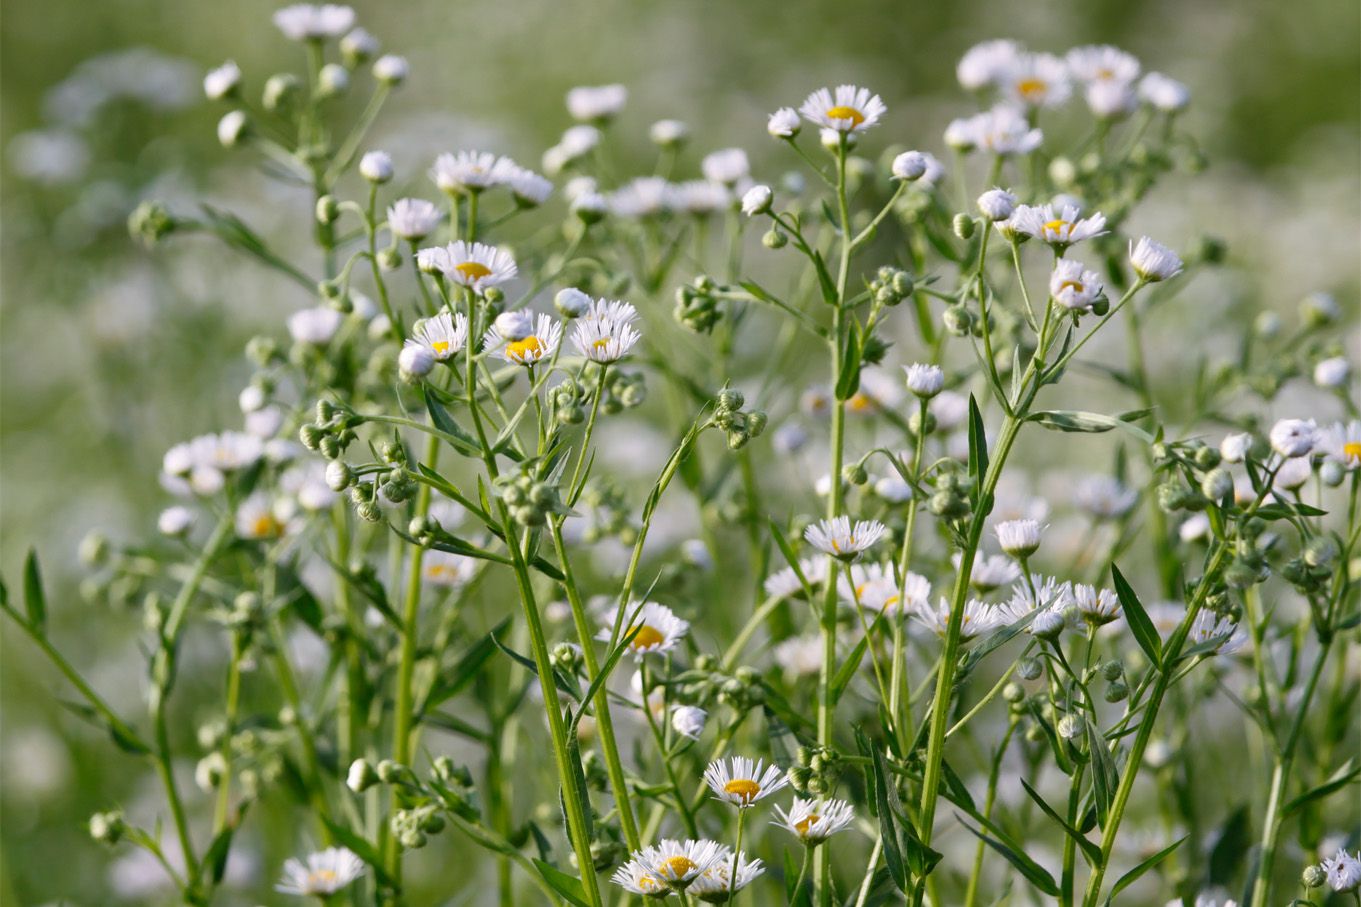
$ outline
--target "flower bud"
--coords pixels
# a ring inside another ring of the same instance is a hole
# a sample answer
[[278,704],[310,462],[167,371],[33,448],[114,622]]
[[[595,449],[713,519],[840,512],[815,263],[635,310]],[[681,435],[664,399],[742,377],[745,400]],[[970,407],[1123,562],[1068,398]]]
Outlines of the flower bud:
[[1061,738],[1070,741],[1075,739],[1084,731],[1084,722],[1078,715],[1069,714],[1064,716],[1059,721],[1056,727],[1056,731]]
[[1009,218],[1015,210],[1017,199],[1012,193],[999,188],[995,188],[981,194],[976,202],[981,213],[988,219],[995,222]]
[[350,83],[349,72],[342,66],[335,63],[324,65],[318,74],[317,89],[318,96],[324,98],[331,98],[343,94],[348,90]]
[[894,179],[909,181],[914,181],[921,178],[926,172],[928,163],[926,156],[918,151],[907,151],[896,156],[891,165],[891,174]]
[[377,262],[381,270],[389,272],[394,271],[401,267],[403,260],[402,256],[398,249],[392,247],[388,247],[379,251],[377,257]]
[[405,58],[397,55],[387,54],[375,61],[372,68],[372,74],[379,83],[388,87],[396,87],[405,81],[409,73],[409,64]]
[[1023,680],[1028,681],[1032,681],[1039,678],[1043,671],[1043,665],[1038,659],[1027,657],[1020,660],[1017,665],[1016,674]]
[[592,301],[590,296],[577,288],[570,287],[562,289],[554,297],[555,308],[566,318],[575,318],[585,314],[589,309]]
[[382,184],[391,180],[394,173],[393,163],[390,155],[383,151],[371,151],[364,154],[359,165],[359,172],[364,179],[375,184]]
[[115,810],[95,814],[91,816],[88,825],[90,836],[98,842],[109,845],[115,844],[123,837],[127,827],[120,811]]
[[226,148],[236,147],[245,136],[248,130],[249,123],[246,114],[239,110],[233,110],[222,117],[219,121],[217,128],[217,136],[221,145]]
[[433,352],[424,345],[416,344],[411,344],[403,347],[398,356],[398,366],[403,377],[411,381],[419,380],[430,374],[436,363]]
[[844,465],[841,475],[843,481],[851,485],[860,486],[865,484],[868,480],[868,475],[867,471],[862,464],[857,463]]
[[327,464],[325,471],[325,481],[329,488],[336,492],[341,492],[350,486],[354,480],[354,474],[350,467],[343,460],[337,459]]
[[1234,481],[1232,475],[1227,469],[1220,467],[1212,470],[1203,477],[1201,484],[1202,493],[1211,500],[1217,502],[1221,500],[1232,493],[1234,489]]
[[741,211],[748,216],[753,216],[770,213],[772,209],[773,193],[769,186],[759,184],[746,191],[741,200]]
[[1055,641],[1066,625],[1066,620],[1063,614],[1053,608],[1047,608],[1037,614],[1030,625],[1030,633],[1037,637],[1051,641]]
[[314,209],[315,217],[318,223],[326,225],[334,223],[339,218],[339,203],[333,195],[327,194],[318,198]]
[[963,240],[968,240],[973,236],[976,224],[974,219],[968,215],[962,212],[955,215],[952,224],[953,231],[957,237]]
[[262,104],[265,109],[271,112],[276,112],[281,108],[292,102],[299,92],[301,87],[301,81],[293,74],[284,73],[272,76],[266,81],[262,96]]
[[1018,703],[1025,699],[1025,690],[1020,684],[1013,682],[1009,682],[1003,687],[1002,694],[1004,700],[1010,703]]
[[777,228],[772,228],[763,234],[762,239],[762,243],[765,248],[773,250],[777,250],[782,248],[787,245],[788,239],[785,233]]
[[1321,887],[1327,882],[1327,873],[1320,865],[1312,864],[1304,869],[1301,876],[1301,883],[1305,888],[1312,889]]

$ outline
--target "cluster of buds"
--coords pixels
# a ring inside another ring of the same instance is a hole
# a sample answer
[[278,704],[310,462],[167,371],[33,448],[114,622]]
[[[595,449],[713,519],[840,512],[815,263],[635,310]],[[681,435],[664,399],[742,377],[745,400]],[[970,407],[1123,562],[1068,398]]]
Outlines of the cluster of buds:
[[515,475],[507,474],[497,478],[495,484],[498,494],[508,507],[514,520],[521,526],[530,527],[543,526],[549,514],[566,515],[570,513],[561,501],[558,488],[555,484],[536,477],[527,470]]
[[768,418],[765,412],[755,410],[743,412],[742,408],[746,400],[739,391],[726,387],[716,397],[716,410],[710,423],[726,432],[728,447],[732,450],[738,450],[744,446],[752,439],[760,436],[767,424]]
[[933,483],[934,491],[927,504],[933,514],[948,519],[959,519],[971,514],[972,508],[969,496],[971,480],[963,470],[958,468],[938,470]]
[[900,269],[890,266],[880,267],[875,279],[868,285],[876,305],[894,307],[913,294],[916,285],[911,275]]
[[637,529],[630,520],[631,505],[627,497],[617,486],[603,480],[593,479],[585,486],[579,499],[590,511],[590,519],[584,531],[583,539],[591,545],[607,538],[614,538],[626,545],[633,545],[637,537]]
[[765,688],[758,671],[750,667],[744,666],[738,668],[733,674],[718,685],[717,692],[718,701],[727,706],[740,715],[744,715],[763,704],[765,700]]
[[1324,591],[1332,576],[1340,551],[1337,543],[1332,536],[1318,536],[1311,540],[1300,553],[1281,566],[1280,574],[1306,596]]
[[428,835],[437,834],[444,829],[445,821],[440,812],[440,807],[434,803],[426,803],[415,807],[395,810],[390,817],[389,825],[394,837],[404,849],[417,849],[426,845]]
[[791,786],[801,794],[814,797],[823,797],[831,794],[836,788],[841,769],[840,753],[830,747],[819,745],[800,746],[797,752],[796,764],[787,770],[787,779]]
[[605,387],[605,395],[602,401],[602,408],[607,414],[614,415],[628,408],[634,408],[642,404],[646,398],[646,387],[644,375],[640,372],[632,372],[616,369],[611,373]]
[[127,223],[129,234],[147,248],[152,248],[177,228],[177,222],[163,203],[151,199],[139,204],[129,216]]
[[679,287],[676,292],[676,303],[673,314],[676,321],[691,331],[698,333],[710,333],[721,317],[719,301],[715,294],[718,288],[711,278],[701,275],[690,284]]
[[304,423],[299,430],[299,440],[307,449],[321,453],[327,460],[338,460],[356,437],[353,427],[363,421],[327,400],[322,399],[316,405],[314,422]]
[[113,810],[93,814],[88,822],[89,833],[94,840],[110,846],[119,842],[126,832],[128,828],[120,810]]
[[585,421],[587,414],[585,405],[588,400],[588,394],[575,380],[568,378],[550,389],[547,395],[551,413],[557,423],[564,426],[580,424]]

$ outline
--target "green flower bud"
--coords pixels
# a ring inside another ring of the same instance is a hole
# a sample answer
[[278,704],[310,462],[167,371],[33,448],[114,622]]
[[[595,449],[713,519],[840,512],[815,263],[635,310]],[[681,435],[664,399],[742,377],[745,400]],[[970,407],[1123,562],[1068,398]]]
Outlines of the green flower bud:
[[975,231],[976,224],[974,219],[968,215],[962,212],[955,215],[952,225],[955,235],[962,240],[967,240],[971,238]]
[[1025,697],[1025,690],[1020,684],[1013,682],[1009,682],[1004,687],[1002,691],[1002,695],[1005,701],[1009,703],[1020,703]]
[[174,231],[177,225],[165,205],[157,201],[147,200],[138,205],[129,217],[127,223],[129,233],[133,239],[140,241],[146,248],[152,248],[162,239]]
[[265,83],[262,96],[262,103],[266,110],[277,111],[294,100],[300,92],[301,83],[297,76],[287,73],[272,75]]
[[90,835],[94,840],[107,845],[112,845],[118,843],[125,833],[127,828],[120,811],[115,810],[94,814],[90,819],[88,825]]
[[851,485],[860,486],[865,484],[868,480],[868,474],[863,465],[857,463],[844,466],[841,474],[844,481]]
[[763,234],[762,242],[765,247],[772,250],[777,250],[783,248],[788,242],[788,238],[784,232],[775,228],[773,228]]
[[314,212],[317,222],[324,225],[332,224],[338,219],[340,212],[339,203],[333,195],[327,194],[318,198],[315,205]]

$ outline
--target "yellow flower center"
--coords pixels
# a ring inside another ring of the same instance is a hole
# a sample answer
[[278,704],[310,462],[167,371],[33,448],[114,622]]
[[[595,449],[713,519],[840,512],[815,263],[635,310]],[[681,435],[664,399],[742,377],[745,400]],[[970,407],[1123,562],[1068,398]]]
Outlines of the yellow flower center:
[[1076,293],[1080,294],[1084,292],[1084,285],[1079,281],[1065,281],[1061,283],[1059,288],[1061,292],[1066,289],[1071,289]]
[[458,264],[454,269],[468,279],[475,280],[488,276],[492,273],[490,268],[480,262],[474,261],[469,261]]
[[606,348],[609,343],[609,338],[600,338],[593,342],[592,347],[597,350]]
[[1344,443],[1343,447],[1343,451],[1346,456],[1350,458],[1361,458],[1361,442],[1352,441]]
[[279,521],[274,518],[271,514],[261,514],[252,522],[251,527],[253,535],[257,537],[269,537],[281,534],[283,528]]
[[1114,72],[1108,68],[1102,68],[1097,71],[1096,76],[1097,80],[1106,80],[1114,78]]
[[318,869],[311,872],[310,881],[314,883],[334,883],[338,877],[336,871],[329,869]]
[[1071,226],[1070,222],[1062,219],[1056,219],[1044,223],[1044,231],[1062,235],[1065,230]]
[[685,855],[677,855],[666,859],[663,863],[667,875],[674,880],[682,877],[696,869],[697,865]]
[[638,650],[646,649],[664,642],[665,636],[657,629],[644,623],[633,637],[630,644],[633,649]]
[[509,343],[506,348],[506,353],[509,358],[520,361],[528,360],[535,361],[540,358],[544,350],[543,346],[537,337],[530,335],[521,340]]
[[747,779],[733,779],[724,785],[725,792],[735,795],[745,804],[750,804],[762,790],[760,784],[753,780]]
[[448,341],[435,341],[430,344],[436,354],[444,354],[448,352],[451,346]]
[[1018,81],[1016,88],[1018,92],[1022,97],[1033,100],[1037,99],[1045,94],[1047,90],[1047,84],[1043,79],[1035,78],[1029,78]]
[[858,110],[849,106],[834,106],[827,110],[826,115],[829,119],[840,120],[849,120],[854,126],[858,126],[864,122],[865,118],[863,114]]
[[861,392],[854,395],[848,402],[848,404],[852,411],[861,412],[871,409],[874,404],[874,400],[868,394]]
[[806,836],[814,825],[819,822],[821,818],[820,814],[812,813],[801,820],[795,823],[795,829],[800,836]]
[[640,876],[636,881],[637,887],[641,890],[649,892],[660,890],[661,883],[656,879],[651,876]]

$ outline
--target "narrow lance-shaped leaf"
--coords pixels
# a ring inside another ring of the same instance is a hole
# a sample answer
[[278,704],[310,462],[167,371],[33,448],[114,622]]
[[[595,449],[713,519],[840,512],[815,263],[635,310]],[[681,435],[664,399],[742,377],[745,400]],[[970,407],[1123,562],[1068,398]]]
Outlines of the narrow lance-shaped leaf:
[[1160,669],[1162,661],[1161,640],[1155,627],[1134,591],[1117,567],[1113,563],[1111,569],[1115,591],[1120,601],[1125,618],[1136,641],[1153,666]]

